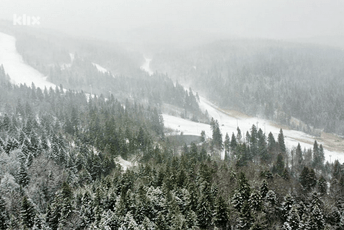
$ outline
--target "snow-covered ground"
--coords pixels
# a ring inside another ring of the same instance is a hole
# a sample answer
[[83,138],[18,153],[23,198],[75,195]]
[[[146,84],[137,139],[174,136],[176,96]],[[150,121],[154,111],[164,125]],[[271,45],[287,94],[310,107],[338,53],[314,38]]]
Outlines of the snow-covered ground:
[[40,87],[42,90],[45,87],[49,88],[51,87],[55,88],[54,84],[47,81],[45,76],[35,69],[25,63],[21,55],[17,52],[15,44],[16,40],[14,37],[0,32],[0,65],[3,65],[6,73],[10,76],[12,83],[17,84],[25,84],[30,87],[33,81],[36,87]]
[[133,166],[135,166],[137,165],[129,161],[124,160],[121,156],[120,156],[116,158],[115,161],[116,163],[120,164],[124,171],[125,171],[129,168]]
[[104,73],[110,73],[107,69],[103,67],[98,64],[94,63],[92,63],[97,69],[99,72]]
[[[225,112],[218,108],[213,104],[204,98],[200,96],[200,106],[203,111],[207,111],[210,117],[212,117],[216,120],[218,120],[223,137],[224,138],[227,132],[231,138],[231,133],[237,134],[237,127],[241,128],[240,129],[244,139],[247,131],[250,131],[253,124],[262,129],[267,135],[270,131],[277,140],[280,129],[278,126],[267,120],[246,116],[234,111]],[[166,114],[163,114],[164,123],[165,127],[175,130],[174,134],[180,134],[181,132],[186,135],[200,135],[201,131],[204,130],[207,137],[211,137],[212,133],[209,125],[195,122]],[[286,145],[289,150],[296,147],[299,142],[302,148],[313,148],[315,137],[309,135],[299,131],[284,129],[283,130]],[[318,141],[318,143],[324,145],[326,160],[334,162],[337,158],[340,162],[344,162],[344,153],[341,153],[327,150],[326,145]]]
[[154,74],[153,73],[153,72],[150,67],[150,63],[152,59],[150,59],[145,57],[144,56],[145,62],[140,68],[145,71],[150,75]]
[[[223,111],[203,97],[200,97],[200,101],[199,105],[203,112],[207,111],[210,117],[212,117],[219,122],[220,128],[224,139],[227,132],[231,138],[231,133],[237,134],[237,127],[239,127],[242,133],[243,141],[246,135],[246,132],[251,130],[252,125],[255,124],[259,130],[260,127],[267,136],[271,132],[277,140],[280,129],[279,127],[270,121],[254,117],[249,117],[236,111]],[[207,137],[212,137],[212,132],[209,125],[202,123],[195,122],[178,117],[165,114],[163,114],[164,123],[165,127],[175,130],[169,135],[178,135],[182,133],[185,135],[200,135],[201,131],[205,131]],[[288,149],[291,150],[297,146],[299,142],[303,150],[305,147],[306,149],[313,148],[313,144],[316,138],[303,132],[289,129],[283,129],[283,133],[285,137],[285,142]],[[332,162],[337,159],[342,163],[344,162],[344,152],[329,151],[326,144],[318,141],[319,144],[323,144],[326,161]],[[140,67],[151,75],[153,73],[149,65],[152,59],[145,58],[145,63]],[[190,87],[184,87],[186,90]]]

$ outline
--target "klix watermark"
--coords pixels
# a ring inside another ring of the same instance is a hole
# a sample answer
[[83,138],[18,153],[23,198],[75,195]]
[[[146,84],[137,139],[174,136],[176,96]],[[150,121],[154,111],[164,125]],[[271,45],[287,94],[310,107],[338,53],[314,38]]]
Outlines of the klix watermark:
[[25,14],[21,15],[14,14],[13,17],[13,25],[31,26],[36,26],[40,25],[40,17],[38,16],[29,16]]

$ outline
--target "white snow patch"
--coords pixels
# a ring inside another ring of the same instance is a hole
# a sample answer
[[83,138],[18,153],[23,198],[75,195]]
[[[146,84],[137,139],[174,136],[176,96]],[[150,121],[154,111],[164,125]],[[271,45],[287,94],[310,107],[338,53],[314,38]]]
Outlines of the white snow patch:
[[120,164],[124,171],[125,171],[129,168],[136,165],[136,164],[129,161],[124,160],[121,156],[118,156],[115,160],[116,163]]
[[140,68],[145,71],[150,75],[154,74],[153,73],[153,72],[150,67],[150,63],[152,59],[150,59],[145,57],[144,56],[145,62]]
[[4,67],[6,73],[10,76],[12,83],[17,84],[25,84],[30,87],[33,82],[36,87],[40,87],[42,90],[45,87],[49,88],[51,87],[55,88],[54,84],[47,81],[45,76],[38,71],[32,67],[24,63],[23,59],[19,53],[17,52],[15,44],[16,40],[14,37],[0,32],[0,62]]
[[99,65],[100,64],[92,63],[97,69],[99,72],[104,73],[109,73],[109,71],[105,68]]

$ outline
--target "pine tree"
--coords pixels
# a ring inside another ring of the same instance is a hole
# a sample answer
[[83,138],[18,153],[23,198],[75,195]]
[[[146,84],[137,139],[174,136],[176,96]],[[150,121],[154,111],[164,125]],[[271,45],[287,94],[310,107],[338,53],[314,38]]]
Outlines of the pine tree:
[[29,200],[28,199],[26,195],[25,195],[22,200],[21,209],[21,217],[24,225],[30,228],[34,225],[35,211],[33,206]]
[[274,165],[275,173],[280,174],[278,175],[282,176],[284,169],[285,165],[282,153],[281,153],[279,154],[278,154],[276,162]]
[[312,168],[304,167],[304,168],[301,173],[299,179],[302,186],[304,190],[304,191],[308,192],[313,188],[315,187],[317,180],[314,170]]
[[233,132],[232,135],[230,145],[232,151],[234,151],[237,146],[237,143],[236,138]]
[[289,215],[289,213],[293,206],[295,202],[293,197],[289,194],[287,194],[284,198],[284,202],[282,203],[281,210],[281,218],[283,222],[287,221],[287,219]]
[[291,229],[292,230],[298,230],[298,229],[300,222],[300,217],[298,213],[298,211],[295,205],[294,204],[289,212],[286,222],[288,223]]
[[249,205],[247,201],[245,201],[240,212],[239,216],[238,225],[237,223],[237,228],[241,230],[249,230],[253,224],[254,219],[253,218],[251,214],[250,206]]
[[156,222],[156,224],[159,230],[160,229],[167,229],[167,226],[166,221],[164,215],[160,212],[158,215]]
[[308,229],[320,230],[324,229],[325,225],[325,221],[323,215],[321,211],[317,205],[315,205],[312,210],[310,216],[309,222],[308,225]]
[[251,159],[255,159],[256,155],[257,157],[258,151],[258,132],[256,127],[253,123],[251,130],[251,132],[250,139],[248,140],[250,144],[251,155]]
[[323,166],[323,159],[321,159],[322,157],[320,155],[320,151],[317,141],[315,140],[313,147],[313,160],[312,164],[314,168],[319,169],[321,169]]
[[8,225],[9,218],[8,213],[6,209],[6,204],[3,198],[0,195],[0,230],[6,230]]
[[268,150],[270,153],[273,152],[274,148],[275,150],[276,142],[272,133],[270,132],[268,136]]
[[202,130],[201,133],[201,142],[205,142],[206,138],[206,135],[204,130]]
[[327,183],[326,179],[325,179],[322,174],[321,176],[318,183],[318,188],[319,192],[323,197],[323,195],[327,194]]
[[250,187],[246,178],[245,174],[241,172],[239,175],[238,180],[238,187],[232,199],[232,203],[234,207],[237,211],[240,211],[242,208],[245,202],[248,202],[251,191]]
[[229,220],[228,213],[228,206],[224,200],[222,196],[217,196],[216,199],[214,212],[213,221],[217,227],[218,227],[222,229],[226,229],[227,224]]
[[229,160],[229,156],[230,144],[230,139],[228,133],[226,133],[224,144],[225,154],[225,159],[228,163]]
[[260,189],[260,194],[263,200],[265,198],[269,190],[268,187],[266,180],[263,180],[262,185]]
[[259,129],[258,142],[258,151],[260,159],[261,162],[268,163],[271,161],[271,154],[268,153],[268,149],[266,143],[266,139],[265,134],[262,133],[261,129]]
[[251,194],[249,199],[249,203],[251,210],[257,212],[261,211],[262,207],[262,198],[259,192],[254,190]]
[[212,218],[212,211],[210,201],[211,200],[210,195],[209,186],[208,182],[204,181],[201,185],[201,194],[198,201],[197,210],[197,217],[198,223],[201,228],[205,228],[210,225]]
[[21,164],[19,173],[18,174],[18,184],[22,186],[22,187],[26,187],[29,183],[30,179],[28,175],[27,170],[24,164]]
[[301,170],[303,163],[303,156],[300,143],[298,143],[295,153],[295,160],[294,160],[296,168],[297,171],[301,171]]
[[284,154],[286,154],[286,145],[285,147],[284,137],[282,129],[280,129],[280,132],[278,136],[278,143],[280,151]]
[[239,142],[241,142],[242,138],[242,134],[240,129],[241,128],[237,127],[237,133],[236,140]]
[[213,141],[213,145],[220,150],[222,150],[223,146],[222,137],[222,135],[220,130],[218,121],[217,120],[213,123],[212,128],[213,133],[212,135]]

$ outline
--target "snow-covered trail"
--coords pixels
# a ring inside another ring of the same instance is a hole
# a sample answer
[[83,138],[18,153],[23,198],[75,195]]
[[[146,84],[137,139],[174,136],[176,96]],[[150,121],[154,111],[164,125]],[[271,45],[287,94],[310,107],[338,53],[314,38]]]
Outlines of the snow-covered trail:
[[10,76],[12,83],[17,84],[25,84],[30,87],[33,81],[36,87],[40,87],[42,90],[45,87],[49,88],[51,87],[55,88],[54,84],[47,81],[45,76],[44,76],[38,71],[32,67],[26,64],[21,56],[17,51],[15,46],[16,40],[14,37],[0,32],[0,65],[3,65],[6,73]]
[[[246,132],[250,132],[253,124],[260,128],[267,134],[271,132],[277,140],[280,129],[278,126],[267,120],[254,117],[248,117],[243,115],[239,115],[234,112],[223,112],[213,104],[204,98],[200,96],[200,106],[203,111],[207,111],[210,117],[212,117],[219,122],[221,132],[224,138],[227,132],[231,138],[231,133],[237,134],[237,126],[241,130],[243,141],[245,140]],[[199,123],[166,114],[163,114],[164,123],[165,127],[175,130],[174,134],[178,134],[182,133],[186,135],[200,135],[201,131],[204,130],[207,137],[212,137],[212,132],[209,124]],[[315,137],[302,132],[288,129],[283,129],[283,133],[285,137],[285,142],[288,149],[291,150],[296,147],[299,142],[303,150],[305,147],[306,149],[313,148]],[[318,141],[318,143],[324,145],[325,153],[325,157],[327,161],[333,161],[337,159],[341,162],[344,162],[344,153],[329,151],[324,143]]]

